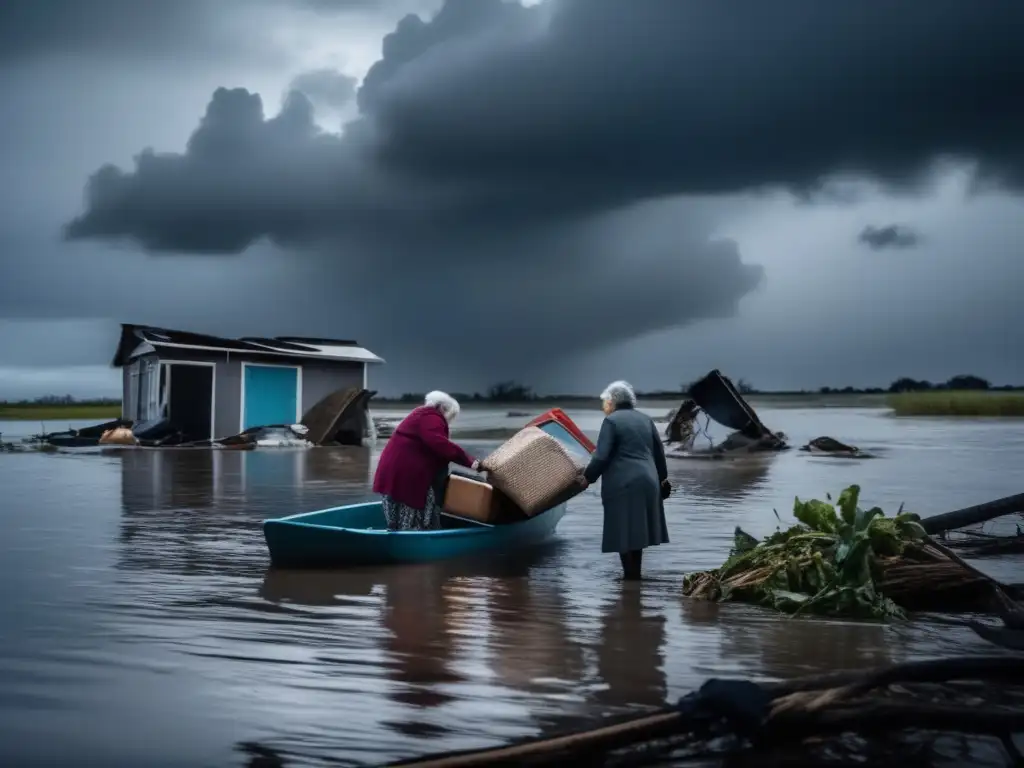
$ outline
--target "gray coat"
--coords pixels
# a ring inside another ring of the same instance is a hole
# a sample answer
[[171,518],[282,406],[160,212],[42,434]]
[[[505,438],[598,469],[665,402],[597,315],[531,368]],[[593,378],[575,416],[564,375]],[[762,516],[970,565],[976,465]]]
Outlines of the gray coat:
[[660,492],[660,482],[668,477],[663,446],[652,418],[630,407],[620,408],[606,417],[602,425],[595,452],[584,473],[589,484],[602,477],[601,497],[604,509],[602,552],[629,552],[668,542],[667,527]]

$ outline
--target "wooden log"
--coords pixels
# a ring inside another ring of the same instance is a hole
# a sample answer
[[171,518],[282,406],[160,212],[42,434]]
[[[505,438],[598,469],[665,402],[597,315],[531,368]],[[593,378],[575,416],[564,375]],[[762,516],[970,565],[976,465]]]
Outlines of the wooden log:
[[768,720],[768,736],[774,742],[811,735],[818,737],[831,733],[850,732],[864,733],[889,732],[906,729],[956,732],[998,736],[1019,730],[1022,712],[993,707],[966,707],[941,703],[884,701],[880,700],[833,708],[825,708],[810,715],[802,712],[787,712],[785,716]]
[[928,534],[935,534],[971,525],[977,524],[1009,514],[1024,512],[1024,492],[969,507],[921,519],[921,524]]
[[[1021,713],[974,707],[969,718],[964,716],[965,709],[954,705],[889,702],[858,699],[876,689],[899,683],[932,683],[953,680],[983,680],[1005,682],[1024,680],[1024,660],[1003,656],[981,656],[928,660],[856,672],[836,672],[761,685],[777,703],[766,722],[779,721],[787,727],[779,730],[792,738],[807,735],[809,731],[833,732],[845,730],[897,730],[910,727],[931,729],[937,726],[960,732],[1001,733],[1020,723]],[[596,754],[683,732],[695,725],[691,717],[672,706],[644,715],[561,736],[535,738],[507,746],[459,751],[394,762],[388,765],[427,768],[471,768],[502,765],[519,766],[542,763],[563,765],[573,761],[565,755]],[[838,706],[821,706],[825,699],[832,699]]]

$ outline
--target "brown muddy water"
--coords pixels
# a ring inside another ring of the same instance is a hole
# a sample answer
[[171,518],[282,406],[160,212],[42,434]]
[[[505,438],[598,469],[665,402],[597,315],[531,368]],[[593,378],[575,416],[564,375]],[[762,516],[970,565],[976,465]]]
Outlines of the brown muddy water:
[[[600,554],[601,512],[596,488],[571,502],[557,545],[530,558],[331,573],[270,573],[260,523],[264,518],[368,499],[376,453],[366,449],[260,450],[252,452],[138,451],[7,455],[0,457],[0,765],[245,766],[370,764],[433,751],[486,745],[558,729],[594,716],[673,701],[711,675],[779,677],[957,652],[992,652],[968,632],[924,623],[887,626],[779,618],[754,608],[689,603],[679,596],[684,572],[718,565],[728,551],[735,524],[762,535],[775,528],[774,507],[787,523],[794,496],[821,496],[858,482],[866,504],[935,513],[1021,491],[1024,422],[974,420],[897,420],[876,409],[762,409],[763,420],[798,443],[825,433],[879,454],[880,459],[859,461],[813,458],[795,451],[739,465],[670,463],[676,493],[666,504],[672,543],[650,551],[644,562],[648,579],[638,586],[619,581],[617,558]],[[472,409],[460,418],[462,429],[518,427],[526,418]],[[983,560],[981,567],[1009,581],[1024,580],[1014,561]],[[600,425],[598,411],[569,412],[593,436]],[[37,427],[9,423],[0,425],[6,440]],[[481,456],[497,442],[466,441],[469,452]]]

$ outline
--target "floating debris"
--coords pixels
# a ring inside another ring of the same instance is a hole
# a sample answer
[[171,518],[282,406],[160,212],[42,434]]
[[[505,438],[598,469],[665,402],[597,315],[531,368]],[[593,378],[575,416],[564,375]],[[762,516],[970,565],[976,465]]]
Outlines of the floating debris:
[[799,450],[813,454],[849,458],[875,458],[872,454],[861,451],[858,447],[846,444],[827,436],[821,436],[810,441]]
[[109,445],[126,446],[131,446],[138,445],[139,442],[133,433],[130,426],[118,426],[104,431],[98,439],[98,445],[105,446]]
[[308,410],[299,424],[280,424],[255,426],[237,434],[222,438],[193,440],[177,426],[172,418],[159,418],[135,424],[128,420],[118,419],[75,430],[40,434],[28,439],[22,444],[5,443],[0,450],[11,452],[30,450],[50,450],[72,448],[102,448],[106,450],[128,448],[253,449],[257,447],[309,447],[323,445],[360,445],[365,441],[374,442],[379,431],[369,412],[369,402],[375,391],[354,387],[335,391],[324,397]]
[[338,390],[324,397],[308,410],[303,417],[301,424],[307,428],[306,438],[312,445],[360,445],[363,440],[373,436],[373,421],[369,413],[368,403],[377,392],[361,388],[349,388]]
[[793,616],[798,613],[873,619],[903,618],[906,610],[962,610],[977,606],[994,582],[927,537],[927,531],[916,514],[901,512],[889,519],[878,506],[865,511],[858,507],[860,488],[854,484],[841,493],[835,505],[829,501],[795,499],[793,513],[799,524],[779,531],[760,541],[736,527],[732,552],[720,568],[684,576],[683,595],[699,599],[743,602],[771,607]]
[[960,553],[965,557],[980,558],[1024,554],[1024,531],[1018,522],[1014,534],[1002,535],[991,533],[981,530],[970,530],[958,531],[954,534],[945,536],[942,541],[947,547]]
[[[667,455],[679,458],[710,458],[733,457],[752,453],[775,452],[788,449],[785,433],[770,430],[762,423],[756,413],[726,376],[716,368],[691,386],[688,399],[668,415],[668,424],[665,431],[665,443],[670,446],[674,445],[678,448]],[[700,429],[697,419],[702,412],[708,419],[735,430],[723,441],[715,446],[707,433],[707,423]],[[709,448],[694,450],[694,443],[699,433],[708,438]]]
[[1022,757],[1012,738],[1024,720],[1024,656],[990,655],[933,659],[864,670],[835,672],[777,682],[710,678],[696,691],[680,698],[677,704],[641,714],[608,719],[588,729],[531,739],[500,747],[459,751],[394,762],[389,765],[428,768],[482,768],[486,766],[562,766],[571,764],[613,766],[717,765],[795,768],[799,766],[1019,765]]
[[400,422],[400,419],[387,418],[383,417],[373,417],[373,423],[377,437],[382,439],[390,437]]

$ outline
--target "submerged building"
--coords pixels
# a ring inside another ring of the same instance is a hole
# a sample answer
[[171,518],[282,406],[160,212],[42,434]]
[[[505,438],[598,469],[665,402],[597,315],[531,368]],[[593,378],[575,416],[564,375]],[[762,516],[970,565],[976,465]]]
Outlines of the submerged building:
[[123,324],[120,339],[112,364],[123,371],[122,418],[138,425],[168,420],[191,440],[219,439],[259,426],[300,423],[305,411],[332,393],[348,388],[368,390],[368,370],[371,365],[382,364],[384,360],[351,340],[304,337],[245,337],[234,339],[142,325]]

